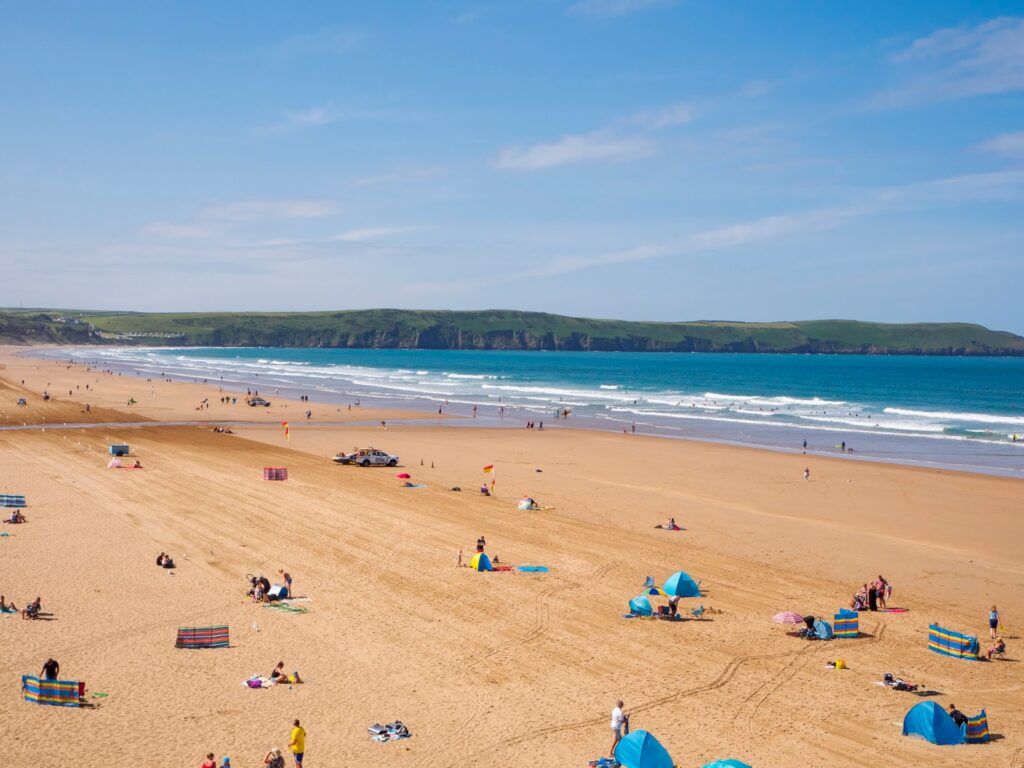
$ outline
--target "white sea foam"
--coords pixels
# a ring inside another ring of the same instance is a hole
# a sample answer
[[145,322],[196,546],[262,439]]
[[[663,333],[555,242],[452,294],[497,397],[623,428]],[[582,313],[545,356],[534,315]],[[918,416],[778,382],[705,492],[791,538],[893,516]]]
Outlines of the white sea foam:
[[888,407],[883,409],[883,413],[901,416],[909,416],[943,420],[952,420],[956,421],[1024,425],[1024,417],[995,414],[985,414],[965,412],[928,411]]

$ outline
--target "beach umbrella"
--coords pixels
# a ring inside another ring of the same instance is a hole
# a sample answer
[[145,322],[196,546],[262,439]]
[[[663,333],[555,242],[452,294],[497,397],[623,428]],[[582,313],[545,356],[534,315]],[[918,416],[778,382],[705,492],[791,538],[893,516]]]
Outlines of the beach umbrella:
[[699,583],[694,581],[686,572],[679,571],[670,576],[663,586],[663,590],[666,595],[682,597],[701,597]]
[[403,472],[396,475],[396,477],[400,479],[410,479],[411,475],[409,473]]
[[723,759],[708,764],[702,767],[705,768],[751,768],[751,766],[736,759]]
[[652,587],[645,588],[645,589],[641,591],[641,595],[650,596],[665,596],[665,592],[657,587]]
[[773,618],[773,622],[783,624],[798,624],[803,623],[804,619],[801,615],[791,611],[777,613]]
[[641,596],[629,600],[629,606],[630,612],[642,616],[650,616],[654,613],[652,607],[647,597]]

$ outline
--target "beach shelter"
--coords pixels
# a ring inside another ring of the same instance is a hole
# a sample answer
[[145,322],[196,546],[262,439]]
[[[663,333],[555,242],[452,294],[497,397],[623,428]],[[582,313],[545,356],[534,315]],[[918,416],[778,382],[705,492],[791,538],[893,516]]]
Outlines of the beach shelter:
[[990,741],[986,711],[982,710],[978,715],[968,717],[966,725],[966,743],[984,743]]
[[918,704],[911,708],[905,717],[903,725],[903,735],[922,738],[931,743],[939,745],[956,745],[965,743],[966,733],[966,726],[957,726],[952,718],[943,708],[933,701],[926,701]]
[[225,625],[208,627],[178,628],[175,647],[189,649],[216,648],[224,648],[229,647],[229,627]]
[[25,497],[24,495],[4,494],[0,494],[0,507],[9,508],[24,508],[27,506]]
[[479,571],[493,571],[493,567],[487,554],[483,552],[476,552],[473,556],[470,562],[470,568]]
[[929,650],[943,655],[972,660],[978,660],[979,646],[977,638],[948,630],[935,624],[929,625],[928,646]]
[[128,444],[113,444],[108,447],[109,456],[125,456],[129,455],[130,451]]
[[642,595],[629,600],[629,609],[631,613],[643,616],[650,616],[654,613],[650,602],[648,598]]
[[46,705],[73,707],[82,707],[84,702],[85,683],[76,681],[65,681],[42,679],[34,676],[22,675],[22,688],[24,699],[29,702]]
[[643,730],[637,730],[623,737],[616,747],[614,757],[625,768],[674,768],[674,763],[667,751],[653,735]]
[[833,639],[834,634],[832,626],[827,622],[821,619],[817,619],[814,623],[814,629],[817,639],[824,640],[829,640]]
[[717,760],[712,763],[707,764],[702,768],[753,768],[747,764],[735,759],[724,759],[722,760]]
[[694,581],[686,572],[679,571],[670,576],[663,586],[664,591],[668,596],[689,597],[701,597],[699,582]]
[[846,609],[840,609],[838,613],[834,615],[834,637],[838,639],[844,639],[855,638],[859,636],[859,616],[857,612]]

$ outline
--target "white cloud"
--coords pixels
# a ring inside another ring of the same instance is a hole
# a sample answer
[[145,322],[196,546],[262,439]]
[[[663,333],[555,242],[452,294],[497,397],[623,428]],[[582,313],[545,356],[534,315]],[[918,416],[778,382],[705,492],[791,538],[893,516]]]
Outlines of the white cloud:
[[648,129],[661,129],[680,125],[691,122],[694,118],[694,109],[687,103],[677,103],[660,109],[645,111],[635,114],[631,121]]
[[975,96],[1014,92],[1024,88],[1024,17],[999,17],[977,25],[941,29],[916,40],[892,59],[901,66],[916,69],[904,85],[880,94],[874,99],[875,105],[884,107],[901,106]]
[[380,227],[378,228],[372,228],[352,229],[335,236],[331,240],[342,242],[363,242],[378,239],[407,231],[407,228],[395,227]]
[[287,113],[287,121],[289,125],[300,127],[325,125],[335,121],[336,117],[329,108],[322,106],[318,106],[297,112],[291,112]]
[[295,35],[282,41],[275,46],[274,51],[278,56],[289,58],[306,55],[341,55],[349,52],[359,45],[364,36],[361,31],[350,29],[324,29],[308,33]]
[[585,134],[569,134],[552,143],[541,143],[526,147],[510,147],[502,150],[496,162],[496,167],[507,170],[538,170],[557,166],[590,162],[620,162],[650,156],[654,151],[654,144],[646,139],[613,137],[604,131]]
[[321,199],[309,199],[305,200],[271,200],[235,202],[205,209],[202,214],[204,218],[236,222],[241,222],[272,219],[306,219],[321,218],[335,215],[340,212],[340,206],[337,201]]
[[677,4],[677,0],[578,0],[568,7],[566,13],[570,15],[604,18],[622,16],[645,10],[670,7]]
[[1019,131],[1002,134],[992,137],[976,146],[978,149],[995,154],[1011,156],[1019,156],[1024,157],[1024,131]]
[[165,222],[156,222],[143,228],[142,232],[146,235],[165,238],[206,238],[215,233],[210,227],[194,224],[177,224]]

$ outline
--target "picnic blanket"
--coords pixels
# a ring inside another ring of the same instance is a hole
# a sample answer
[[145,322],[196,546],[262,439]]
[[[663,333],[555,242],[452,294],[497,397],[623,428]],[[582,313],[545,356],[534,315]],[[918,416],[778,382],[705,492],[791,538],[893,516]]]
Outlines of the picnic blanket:
[[178,628],[175,647],[188,649],[211,648],[224,648],[229,647],[229,627],[225,625],[199,628]]
[[382,743],[395,740],[410,738],[411,734],[406,726],[400,721],[397,720],[386,725],[375,723],[367,728],[372,740]]
[[26,701],[44,705],[80,707],[84,704],[85,683],[76,681],[65,681],[41,679],[34,676],[22,675],[22,690]]
[[301,614],[308,613],[309,609],[302,606],[297,606],[286,604],[279,602],[273,602],[262,605],[265,608],[269,608],[288,613],[294,613]]

